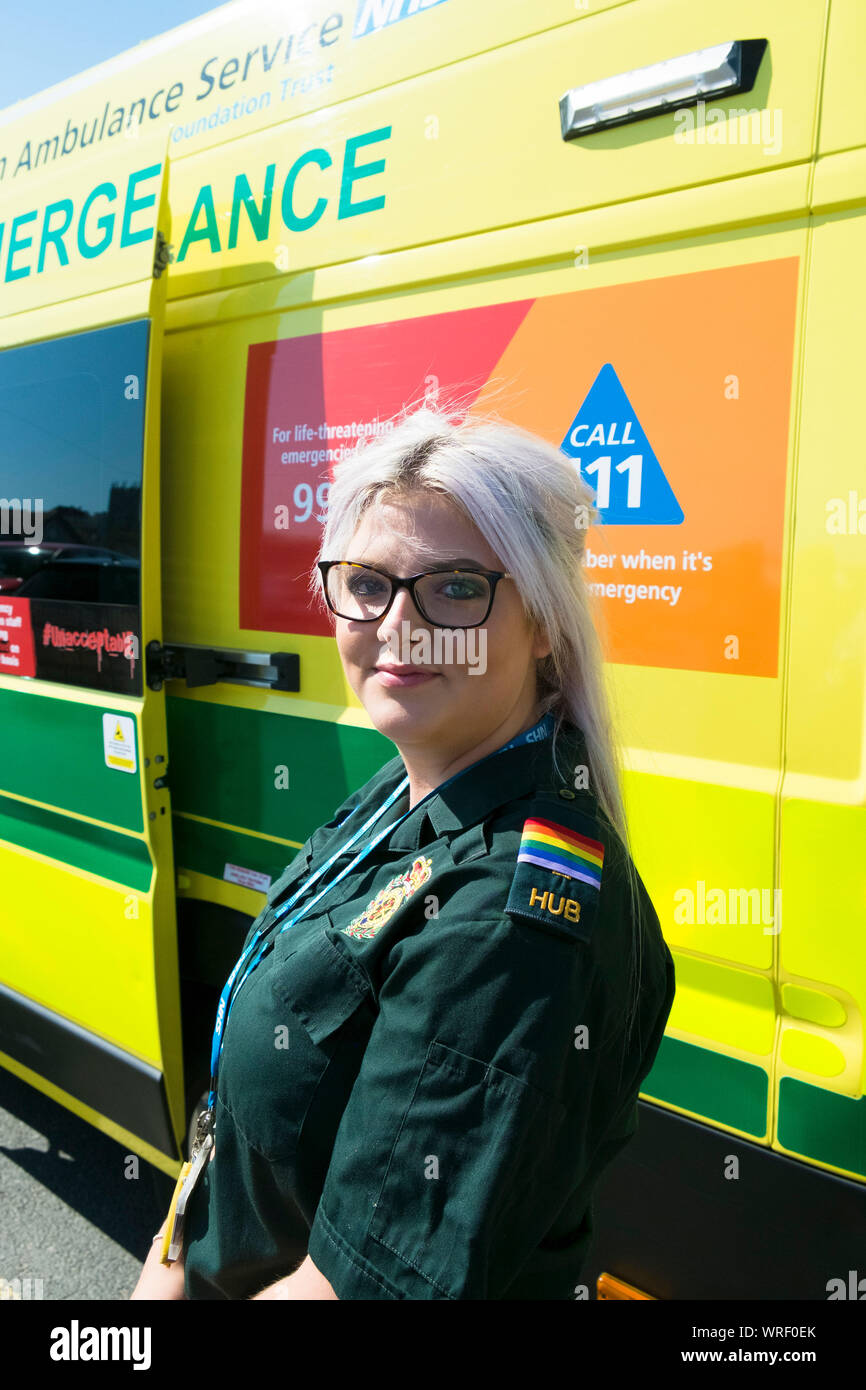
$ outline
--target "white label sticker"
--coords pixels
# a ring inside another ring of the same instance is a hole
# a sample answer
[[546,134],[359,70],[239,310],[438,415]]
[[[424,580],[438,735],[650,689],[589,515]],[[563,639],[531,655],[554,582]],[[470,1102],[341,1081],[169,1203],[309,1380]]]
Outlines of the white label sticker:
[[105,759],[106,765],[111,768],[133,773],[137,772],[137,765],[135,735],[135,722],[133,718],[112,713],[102,713]]
[[226,862],[224,873],[225,880],[262,892],[266,892],[272,881],[269,875],[232,864]]

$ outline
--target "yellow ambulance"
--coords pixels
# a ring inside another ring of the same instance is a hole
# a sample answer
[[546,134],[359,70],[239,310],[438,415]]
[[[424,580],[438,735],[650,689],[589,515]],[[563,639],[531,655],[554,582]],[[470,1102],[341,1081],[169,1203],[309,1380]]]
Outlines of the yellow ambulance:
[[636,858],[677,961],[678,993],[661,1050],[642,1094],[640,1131],[597,1190],[593,1290],[599,1297],[838,1298],[864,1296],[866,917],[866,477],[860,419],[866,303],[866,12],[860,0],[534,0],[310,0],[293,5],[232,2],[0,113],[0,1064],[170,1175],[177,1173],[206,1077],[217,994],[271,885],[317,825],[393,754],[347,686],[327,621],[309,606],[305,579],[326,512],[330,465],[412,399],[459,394],[553,440],[594,488],[601,515],[586,554],[627,761],[626,795]]

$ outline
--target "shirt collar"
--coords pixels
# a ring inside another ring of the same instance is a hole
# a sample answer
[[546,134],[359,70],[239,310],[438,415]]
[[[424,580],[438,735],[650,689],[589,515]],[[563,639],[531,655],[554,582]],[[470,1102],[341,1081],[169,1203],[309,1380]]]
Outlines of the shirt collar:
[[[469,767],[450,786],[435,794],[423,805],[417,805],[388,838],[388,848],[402,853],[419,850],[424,825],[428,820],[436,837],[444,836],[448,838],[483,821],[497,808],[535,789],[550,785],[557,779],[552,762],[552,741],[550,737],[492,754]],[[564,768],[586,761],[585,743],[581,731],[571,724],[563,723],[557,738],[557,759]],[[384,766],[375,781],[374,799],[380,804],[406,775],[405,765],[399,756]],[[407,788],[385,813],[391,821],[398,819],[408,806]]]

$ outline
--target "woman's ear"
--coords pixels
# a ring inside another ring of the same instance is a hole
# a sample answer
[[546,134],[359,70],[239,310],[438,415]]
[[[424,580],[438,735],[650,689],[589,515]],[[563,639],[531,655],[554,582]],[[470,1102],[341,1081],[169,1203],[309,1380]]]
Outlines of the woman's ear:
[[536,627],[533,640],[532,655],[535,659],[539,659],[548,656],[552,650],[551,644],[544,629]]

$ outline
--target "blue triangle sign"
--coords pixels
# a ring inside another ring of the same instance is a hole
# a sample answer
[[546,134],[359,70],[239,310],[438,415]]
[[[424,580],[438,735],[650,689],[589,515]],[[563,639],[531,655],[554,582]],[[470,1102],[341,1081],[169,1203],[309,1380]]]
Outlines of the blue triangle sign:
[[582,480],[593,489],[602,524],[681,524],[684,519],[684,513],[642,428],[612,365],[608,363],[601,368],[561,446],[562,452],[575,460]]

